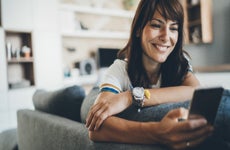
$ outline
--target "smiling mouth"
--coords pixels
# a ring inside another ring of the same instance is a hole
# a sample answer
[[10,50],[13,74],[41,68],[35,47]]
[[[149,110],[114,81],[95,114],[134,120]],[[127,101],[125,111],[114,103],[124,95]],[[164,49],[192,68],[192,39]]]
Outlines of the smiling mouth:
[[170,46],[161,45],[153,44],[155,48],[156,47],[160,52],[164,52],[167,51]]

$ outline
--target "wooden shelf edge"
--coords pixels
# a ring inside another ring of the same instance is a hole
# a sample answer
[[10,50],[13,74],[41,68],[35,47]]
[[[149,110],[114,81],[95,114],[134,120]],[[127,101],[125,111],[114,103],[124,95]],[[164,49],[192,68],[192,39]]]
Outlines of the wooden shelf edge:
[[230,64],[221,64],[223,65],[208,66],[200,66],[194,67],[194,71],[197,72],[230,72]]
[[33,57],[29,57],[31,58],[22,58],[16,59],[18,58],[12,58],[11,60],[7,60],[8,63],[29,63],[34,61]]
[[113,31],[77,31],[73,32],[68,32],[62,33],[62,36],[65,37],[73,37],[90,38],[101,38],[118,39],[128,39],[129,35],[129,33],[127,32],[115,31],[117,32]]
[[67,11],[72,11],[74,12],[85,13],[99,15],[103,15],[119,17],[129,18],[133,18],[134,14],[134,12],[120,9],[116,9],[102,8],[98,7],[82,6],[74,6],[70,4],[61,4],[60,6],[60,10]]

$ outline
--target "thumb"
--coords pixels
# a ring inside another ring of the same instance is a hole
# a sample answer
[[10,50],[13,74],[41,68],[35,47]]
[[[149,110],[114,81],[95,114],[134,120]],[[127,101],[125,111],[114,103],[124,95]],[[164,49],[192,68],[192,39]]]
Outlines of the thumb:
[[184,108],[181,107],[181,108],[171,110],[167,113],[167,117],[171,118],[172,119],[176,119],[180,118],[187,119],[188,114],[188,110]]

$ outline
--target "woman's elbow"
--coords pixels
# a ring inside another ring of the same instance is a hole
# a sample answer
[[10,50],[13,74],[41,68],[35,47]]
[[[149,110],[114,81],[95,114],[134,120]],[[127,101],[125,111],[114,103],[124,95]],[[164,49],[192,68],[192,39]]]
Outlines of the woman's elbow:
[[96,132],[98,131],[88,131],[88,133],[89,139],[95,142],[99,141],[103,141],[100,137],[99,133]]
[[88,131],[88,135],[90,140],[95,141],[96,141],[96,137],[93,131]]

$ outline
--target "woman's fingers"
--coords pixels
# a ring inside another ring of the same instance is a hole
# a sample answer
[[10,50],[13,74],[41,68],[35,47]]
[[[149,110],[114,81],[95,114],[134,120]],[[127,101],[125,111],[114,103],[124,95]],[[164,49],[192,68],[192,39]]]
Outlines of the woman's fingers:
[[180,107],[182,108],[174,109],[170,111],[169,112],[166,116],[174,120],[174,119],[178,120],[178,118],[185,118],[183,119],[187,118],[188,112],[188,110],[184,108]]
[[171,146],[170,147],[174,149],[187,149],[197,146],[211,135],[209,134],[205,134],[201,135],[198,137],[192,139],[186,140],[184,140],[180,142],[176,143]]
[[104,120],[109,116],[109,108],[108,104],[97,104],[90,110],[89,115],[88,119],[87,117],[86,126],[87,128],[92,131],[95,130],[99,129],[99,128]]
[[95,114],[98,110],[102,109],[99,103],[97,104],[96,104],[90,108],[89,112],[86,119],[86,127],[88,128],[91,123],[93,118]]

